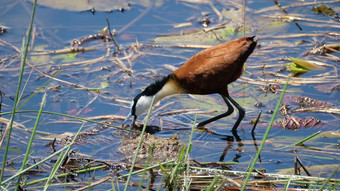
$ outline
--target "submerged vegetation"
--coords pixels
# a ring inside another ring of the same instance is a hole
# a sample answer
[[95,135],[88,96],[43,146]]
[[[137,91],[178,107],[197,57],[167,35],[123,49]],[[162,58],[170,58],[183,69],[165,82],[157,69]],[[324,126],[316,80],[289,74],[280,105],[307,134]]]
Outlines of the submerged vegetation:
[[[108,18],[107,26],[98,33],[90,33],[73,41],[65,48],[46,39],[44,29],[38,29],[34,26],[36,2],[34,2],[27,36],[23,37],[21,50],[4,39],[0,39],[0,45],[4,53],[0,53],[0,94],[1,152],[2,164],[0,180],[1,190],[45,190],[49,189],[82,190],[91,189],[114,190],[274,190],[278,188],[286,190],[314,189],[325,190],[337,190],[339,186],[339,113],[339,35],[338,1],[297,3],[293,1],[281,6],[276,0],[267,9],[252,5],[243,11],[243,5],[234,2],[218,3],[211,1],[198,3],[182,1],[178,2],[186,9],[200,13],[182,23],[171,24],[165,35],[149,35],[146,40],[135,37],[141,33],[127,30],[155,7],[162,12],[162,6],[169,4],[157,1],[153,6],[148,4],[139,15],[116,31],[111,29],[113,25]],[[246,109],[248,118],[242,122],[237,133],[228,130],[234,120],[221,120],[208,127],[195,129],[196,121],[207,118],[213,113],[222,111],[226,108],[212,96],[182,96],[180,100],[173,97],[168,98],[166,103],[156,107],[151,106],[143,124],[133,128],[120,126],[134,94],[148,82],[167,74],[200,49],[206,48],[223,41],[254,33],[259,37],[259,45],[247,63],[243,76],[229,88]],[[14,28],[0,25],[0,35],[9,35]],[[164,23],[169,19],[164,15],[152,15]],[[134,6],[129,4],[129,11],[134,12]],[[311,27],[316,31],[303,30]]]

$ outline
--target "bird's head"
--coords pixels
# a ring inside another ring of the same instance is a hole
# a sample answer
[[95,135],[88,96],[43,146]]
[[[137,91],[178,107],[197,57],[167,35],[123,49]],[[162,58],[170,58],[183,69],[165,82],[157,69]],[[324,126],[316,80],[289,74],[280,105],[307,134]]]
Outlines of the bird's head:
[[133,117],[132,121],[132,125],[133,127],[138,116],[142,115],[145,111],[149,108],[152,101],[153,96],[149,95],[145,95],[145,92],[143,92],[139,94],[132,100],[129,113],[122,125],[123,125],[128,121],[130,117]]
[[174,82],[170,80],[171,76],[169,75],[149,85],[144,91],[139,94],[132,100],[130,108],[130,112],[127,117],[123,123],[123,125],[128,121],[130,117],[133,117],[132,127],[135,123],[135,120],[146,111],[147,111],[151,104],[154,96],[155,98],[154,103],[156,103],[161,99],[166,96],[177,93],[179,93],[179,89],[178,86],[176,86]]

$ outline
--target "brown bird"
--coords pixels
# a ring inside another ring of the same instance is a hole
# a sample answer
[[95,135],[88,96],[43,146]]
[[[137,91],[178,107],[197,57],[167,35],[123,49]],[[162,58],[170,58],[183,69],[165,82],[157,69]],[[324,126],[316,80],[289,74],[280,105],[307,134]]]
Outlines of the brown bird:
[[257,43],[253,37],[245,37],[228,42],[203,50],[192,57],[179,68],[169,75],[160,80],[155,82],[150,85],[141,93],[134,98],[131,104],[130,112],[123,124],[133,115],[133,120],[132,125],[134,125],[136,118],[148,109],[154,96],[155,96],[155,103],[168,95],[177,94],[197,94],[204,95],[217,93],[221,95],[228,107],[226,112],[205,121],[198,123],[197,127],[200,127],[229,115],[234,111],[234,109],[230,102],[238,109],[239,115],[237,120],[232,129],[232,131],[236,131],[237,128],[244,116],[245,110],[235,101],[230,96],[228,90],[228,85],[238,79],[242,73],[244,63],[255,48]]

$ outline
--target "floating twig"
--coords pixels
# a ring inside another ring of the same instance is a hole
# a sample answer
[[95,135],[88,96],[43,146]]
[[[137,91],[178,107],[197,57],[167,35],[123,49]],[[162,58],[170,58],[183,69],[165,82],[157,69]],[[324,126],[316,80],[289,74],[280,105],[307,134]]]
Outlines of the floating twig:
[[339,52],[340,52],[340,44],[330,44],[326,45],[323,45],[310,51],[304,54],[306,55],[310,55],[315,54],[322,55],[326,53]]
[[308,170],[303,164],[301,160],[300,160],[298,156],[295,156],[294,161],[294,171],[295,173],[293,174],[298,175],[300,175],[300,173],[298,173],[298,165],[297,167],[298,163],[303,169],[308,176],[311,176],[310,172]]
[[31,67],[31,68],[39,73],[45,77],[52,79],[56,81],[62,82],[63,83],[68,84],[74,87],[84,88],[83,89],[85,90],[89,89],[88,88],[84,86],[74,83],[72,83],[56,78],[44,73],[39,70],[34,66],[32,65],[28,62],[25,63]]
[[291,22],[298,21],[315,22],[320,23],[335,24],[335,22],[333,21],[327,21],[312,19],[305,18],[301,18],[296,16],[288,15],[263,15],[263,17],[277,19],[285,20]]
[[106,19],[108,28],[109,34],[111,38],[111,39],[114,43],[117,48],[118,52],[120,49],[117,43],[113,37],[112,33],[109,31],[111,31],[110,27],[110,23],[107,17]]
[[3,33],[8,32],[6,31],[10,29],[10,27],[5,27],[7,26],[0,25],[0,35],[5,34]]
[[316,107],[312,107],[310,108],[303,108],[295,109],[292,111],[297,112],[318,112],[325,113],[336,114],[340,114],[340,109],[338,108],[322,108]]
[[0,39],[0,42],[14,49],[16,52],[21,54],[20,48],[19,50],[17,47],[10,43],[4,40]]
[[251,134],[254,134],[255,129],[257,125],[257,123],[258,123],[262,113],[262,109],[259,113],[259,114],[255,122],[251,131]]
[[97,49],[93,48],[89,47],[90,48],[84,47],[75,47],[73,48],[68,48],[56,50],[48,51],[36,51],[31,53],[31,55],[38,55],[55,54],[61,54],[72,53],[76,53],[80,52],[83,53],[89,51],[93,51]]
[[[320,1],[304,3],[290,5],[288,6],[281,6],[281,9],[285,9],[284,10],[291,8],[306,6],[308,6],[320,4],[328,4],[340,2],[340,0],[335,0],[331,1]],[[271,6],[273,7],[268,7],[255,12],[253,13],[256,14],[257,14],[265,12],[278,10],[280,9],[279,7],[275,6]]]

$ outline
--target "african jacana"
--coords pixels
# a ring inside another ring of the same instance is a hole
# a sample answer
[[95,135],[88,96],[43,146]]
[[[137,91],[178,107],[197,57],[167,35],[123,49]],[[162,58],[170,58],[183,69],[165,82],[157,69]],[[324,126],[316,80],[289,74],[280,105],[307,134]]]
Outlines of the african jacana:
[[134,98],[131,104],[130,112],[123,124],[133,115],[132,127],[133,126],[137,117],[147,110],[151,103],[153,96],[155,96],[155,103],[168,95],[177,94],[182,94],[186,93],[191,94],[197,94],[204,95],[217,93],[221,95],[228,107],[228,110],[224,113],[202,122],[197,125],[197,127],[203,126],[207,124],[229,115],[234,111],[234,109],[230,102],[238,109],[239,115],[237,120],[232,129],[232,131],[236,131],[237,128],[244,116],[245,110],[235,101],[231,98],[228,92],[228,84],[233,82],[239,78],[242,73],[244,63],[255,48],[257,44],[253,37],[246,37],[238,39],[215,46],[206,49],[198,53],[192,57],[179,68],[169,75],[160,80],[155,82],[150,85],[141,93]]

